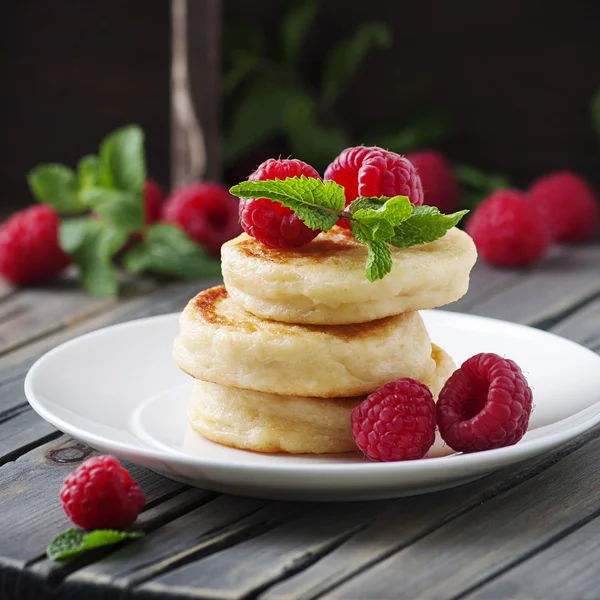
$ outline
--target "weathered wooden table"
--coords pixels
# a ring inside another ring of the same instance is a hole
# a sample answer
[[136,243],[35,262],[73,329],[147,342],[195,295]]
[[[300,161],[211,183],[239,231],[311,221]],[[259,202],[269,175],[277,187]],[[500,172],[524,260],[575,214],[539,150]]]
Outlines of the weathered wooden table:
[[[63,478],[93,450],[55,430],[28,408],[23,391],[23,377],[39,354],[76,335],[113,323],[181,309],[200,285],[178,283],[160,287],[150,282],[128,288],[120,302],[90,299],[68,282],[49,288],[20,291],[3,290],[0,311],[0,600],[29,599],[197,598],[286,600],[319,598],[368,600],[373,599],[600,599],[600,429],[591,432],[558,451],[493,474],[463,487],[418,497],[382,502],[341,504],[313,504],[270,502],[223,495],[185,487],[139,467],[129,466],[147,494],[148,503],[138,522],[148,536],[114,550],[99,550],[66,564],[54,564],[45,558],[45,547],[51,537],[69,526],[57,497]],[[530,272],[495,271],[477,264],[468,295],[450,309],[501,318],[544,328],[600,351],[600,245],[558,250],[544,263]]]

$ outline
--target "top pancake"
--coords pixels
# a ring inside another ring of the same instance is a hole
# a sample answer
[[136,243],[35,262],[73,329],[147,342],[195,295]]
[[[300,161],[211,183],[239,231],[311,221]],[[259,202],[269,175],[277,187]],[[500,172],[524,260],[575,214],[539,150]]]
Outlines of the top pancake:
[[476,258],[476,250],[471,238],[461,230],[454,228],[448,231],[445,236],[431,243],[402,249],[392,247],[393,270],[381,280],[369,282],[364,274],[368,250],[345,229],[335,227],[329,232],[323,233],[310,243],[297,249],[271,249],[246,234],[241,235],[222,246],[222,268],[224,280],[230,297],[246,310],[258,316],[288,323],[330,325],[365,322],[397,314],[445,305],[463,296],[468,289],[469,275]]

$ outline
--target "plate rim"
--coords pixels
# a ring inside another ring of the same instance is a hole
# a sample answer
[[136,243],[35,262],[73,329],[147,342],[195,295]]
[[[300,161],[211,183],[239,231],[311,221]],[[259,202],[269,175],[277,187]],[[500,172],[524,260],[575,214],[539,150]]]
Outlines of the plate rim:
[[[384,462],[365,461],[356,463],[285,463],[270,462],[253,464],[228,462],[182,453],[171,453],[161,452],[140,441],[140,446],[113,440],[73,425],[52,413],[37,396],[34,387],[37,372],[56,355],[68,348],[92,337],[110,335],[113,331],[133,327],[141,327],[150,322],[170,321],[179,319],[180,311],[140,318],[110,325],[86,333],[64,342],[44,353],[29,368],[24,381],[24,390],[28,403],[39,416],[61,431],[94,447],[110,446],[116,454],[141,456],[149,460],[166,461],[193,467],[217,468],[228,472],[248,471],[278,473],[290,473],[330,474],[342,472],[347,475],[355,471],[363,477],[368,473],[380,476],[390,474],[435,471],[450,462],[474,469],[486,468],[490,471],[507,464],[507,459],[512,458],[509,463],[515,463],[550,450],[575,438],[600,423],[600,391],[598,400],[584,409],[570,415],[566,419],[574,417],[595,407],[597,411],[580,423],[533,440],[527,440],[511,446],[467,454],[458,454],[412,461]],[[427,316],[433,314],[455,320],[499,326],[530,335],[553,338],[587,353],[600,362],[600,355],[578,343],[553,333],[517,323],[483,316],[437,309],[419,311]]]

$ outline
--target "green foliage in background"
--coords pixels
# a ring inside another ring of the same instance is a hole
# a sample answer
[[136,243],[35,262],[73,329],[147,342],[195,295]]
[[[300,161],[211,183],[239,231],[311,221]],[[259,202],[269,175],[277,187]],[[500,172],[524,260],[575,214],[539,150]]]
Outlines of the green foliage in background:
[[[314,29],[319,7],[317,0],[307,0],[293,6],[281,21],[277,33],[263,31],[257,26],[246,23],[239,25],[228,23],[225,29],[225,69],[223,89],[228,109],[224,140],[224,161],[229,166],[270,140],[283,137],[287,143],[285,150],[321,170],[342,150],[354,144],[378,145],[401,153],[432,144],[446,137],[452,128],[448,117],[437,109],[422,109],[416,114],[408,116],[398,124],[362,132],[358,137],[352,136],[337,114],[336,105],[370,53],[391,47],[392,33],[385,24],[378,22],[365,22],[353,33],[330,48],[325,58],[318,85],[314,85],[301,71],[301,57],[305,43]],[[277,48],[268,50],[266,38],[278,38]]]

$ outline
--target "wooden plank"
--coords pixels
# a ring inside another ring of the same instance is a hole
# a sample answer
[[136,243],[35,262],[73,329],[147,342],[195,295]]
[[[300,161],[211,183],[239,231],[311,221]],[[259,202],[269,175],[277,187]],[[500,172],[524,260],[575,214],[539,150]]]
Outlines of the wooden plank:
[[472,593],[465,596],[465,600],[509,600],[513,599],[530,600],[542,598],[546,600],[564,600],[568,598],[576,598],[580,600],[595,600],[599,597],[600,583],[600,574],[598,568],[598,557],[600,553],[600,519],[596,518],[528,560],[522,562]]
[[272,503],[251,499],[228,496],[220,496],[211,502],[177,519],[141,540],[134,548],[125,548],[69,576],[64,583],[63,587],[68,598],[79,598],[99,588],[125,590],[187,562],[211,555],[223,549],[253,537],[307,510],[309,505],[294,503],[276,502]]
[[[539,457],[521,465],[519,470],[507,469],[466,486],[434,494],[395,501],[334,505],[318,505],[311,515],[293,521],[207,559],[198,560],[193,557],[182,567],[150,581],[135,591],[143,597],[153,597],[174,587],[175,597],[184,597],[189,594],[205,598],[222,598],[254,597],[261,589],[287,577],[292,577],[266,591],[265,598],[287,598],[312,597],[328,587],[390,554],[411,541],[428,533],[439,525],[532,476],[570,452],[584,439],[567,446],[554,457]],[[235,568],[231,566],[243,562],[243,567]],[[151,574],[155,566],[149,564]],[[112,573],[119,573],[111,565]]]
[[551,329],[552,332],[584,345],[597,352],[600,351],[600,299],[596,299],[571,315],[559,323]]
[[[24,394],[22,379],[29,368],[40,354],[71,338],[106,325],[175,310],[181,310],[187,301],[203,285],[199,283],[192,284],[188,283],[176,283],[151,295],[116,305],[114,309],[71,327],[57,332],[12,353],[3,359],[3,367],[0,372],[0,423],[6,422],[5,426],[0,427],[0,463],[11,460],[35,445],[36,440],[43,444],[56,430],[40,418],[29,408]],[[215,282],[205,282],[206,286]]]
[[[83,460],[93,454],[92,448],[63,436],[56,441],[42,445],[0,468],[0,564],[11,564],[22,569],[28,561],[43,554],[46,546],[53,536],[72,525],[62,510],[58,495],[65,477]],[[138,466],[127,464],[127,468],[146,493],[147,503],[151,505],[159,499],[185,487]]]
[[[117,304],[115,299],[96,298],[81,289],[72,273],[42,287],[26,288],[3,298],[0,302],[0,357],[32,340],[69,327],[93,315],[109,310]],[[124,278],[120,298],[131,298],[147,294],[157,286],[156,282],[149,279],[133,280]]]
[[379,509],[389,503],[378,502],[365,504],[320,505],[302,516],[271,531],[218,553],[189,563],[141,586],[136,591],[140,597],[159,597],[163,594],[176,594],[180,597],[211,598],[243,598],[254,594],[270,582],[297,570],[337,545],[353,532],[364,526],[366,520],[375,518]]
[[594,244],[576,248],[561,247],[556,249],[553,255],[530,272],[526,273],[516,285],[496,292],[489,299],[479,303],[470,310],[472,313],[546,328],[555,324],[579,306],[600,294],[600,244]]
[[393,555],[323,597],[331,599],[388,598],[396,596],[398,590],[402,591],[401,598],[443,598],[456,597],[560,537],[570,528],[600,512],[600,499],[596,493],[600,480],[597,464],[600,457],[600,440],[595,440],[538,475],[439,528],[432,533]]
[[445,310],[449,310],[457,312],[470,312],[476,306],[482,303],[500,291],[510,289],[521,281],[526,274],[520,271],[494,268],[486,264],[482,259],[478,259],[471,273],[469,288],[465,296],[450,304],[442,307]]

